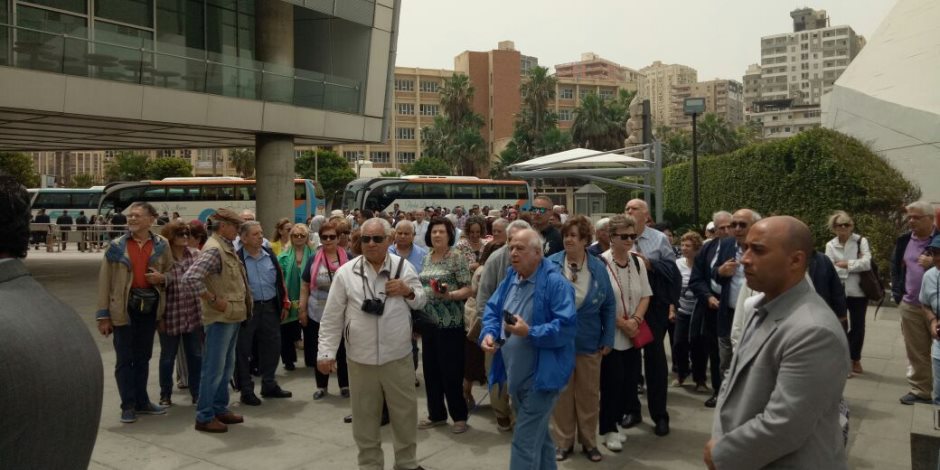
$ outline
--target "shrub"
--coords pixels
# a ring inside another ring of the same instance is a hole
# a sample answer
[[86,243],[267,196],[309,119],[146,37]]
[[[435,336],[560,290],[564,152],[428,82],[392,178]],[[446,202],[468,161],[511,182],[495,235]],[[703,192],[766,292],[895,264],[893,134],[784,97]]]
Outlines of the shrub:
[[832,235],[826,227],[828,216],[835,210],[846,210],[856,221],[856,232],[868,237],[883,277],[888,274],[888,262],[895,238],[901,230],[901,215],[905,205],[920,198],[920,190],[902,176],[900,172],[856,139],[832,130],[817,128],[790,138],[753,145],[726,155],[699,158],[700,204],[700,221],[691,221],[691,163],[678,164],[664,169],[665,218],[676,226],[696,222],[699,227],[707,223],[712,212],[723,209],[730,211],[743,207],[753,208],[763,215],[790,215],[805,221],[813,232],[817,248],[821,250]]

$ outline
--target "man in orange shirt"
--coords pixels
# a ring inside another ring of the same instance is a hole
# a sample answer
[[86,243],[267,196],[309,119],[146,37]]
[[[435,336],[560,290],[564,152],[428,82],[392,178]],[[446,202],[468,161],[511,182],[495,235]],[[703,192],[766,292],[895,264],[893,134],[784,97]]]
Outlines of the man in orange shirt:
[[172,253],[165,238],[149,231],[157,216],[155,208],[148,203],[137,202],[130,206],[128,217],[128,232],[112,241],[105,252],[99,274],[98,291],[98,302],[96,316],[99,332],[106,337],[113,333],[116,356],[115,375],[121,400],[121,423],[134,423],[138,414],[161,415],[167,413],[165,409],[151,402],[146,390],[149,373],[149,362],[152,355],[153,343],[157,323],[162,318],[165,298],[164,291],[165,278],[162,273],[168,271],[173,263]]

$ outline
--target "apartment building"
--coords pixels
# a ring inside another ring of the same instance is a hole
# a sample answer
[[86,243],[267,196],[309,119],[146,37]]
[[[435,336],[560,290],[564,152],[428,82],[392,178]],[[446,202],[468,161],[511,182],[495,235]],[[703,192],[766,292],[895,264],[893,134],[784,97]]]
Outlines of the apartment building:
[[695,97],[705,99],[705,113],[714,113],[735,128],[744,123],[744,103],[743,86],[739,81],[724,79],[717,79],[686,85],[678,85],[673,88],[672,120],[668,125],[673,128],[691,130],[692,126],[691,116],[684,114],[684,98]]
[[575,109],[580,105],[581,101],[587,94],[592,93],[603,99],[615,99],[620,90],[635,92],[642,84],[638,81],[624,81],[616,79],[596,78],[558,77],[555,92],[555,99],[552,106],[558,117],[558,127],[563,130],[568,130],[572,127],[575,115]]
[[676,118],[673,103],[674,99],[673,92],[675,86],[692,85],[698,81],[697,72],[694,68],[679,64],[664,64],[660,61],[655,61],[654,63],[639,70],[639,73],[645,76],[645,89],[646,95],[650,101],[651,111],[654,127],[660,125],[669,125]]
[[[69,151],[52,151],[30,152],[36,172],[40,175],[53,178],[57,186],[68,186],[74,177],[81,175],[89,175],[95,184],[105,184],[107,167],[121,150],[73,150]],[[214,149],[201,148],[193,149],[126,150],[126,151],[146,155],[150,158],[182,158],[190,161],[193,168],[193,176],[237,176],[237,172],[230,158],[231,149]]]
[[744,108],[746,112],[751,110],[755,101],[760,101],[762,96],[761,93],[761,66],[757,64],[750,64],[743,77],[743,85],[744,89],[743,94],[744,104]]
[[644,77],[640,72],[603,58],[592,52],[582,53],[580,61],[554,65],[555,72],[555,76],[560,79],[575,78],[586,78],[617,81],[621,82],[636,83],[641,82]]
[[[802,110],[796,114],[804,114],[805,107],[814,107],[817,111],[823,95],[831,91],[834,83],[865,44],[864,37],[857,35],[851,27],[846,25],[831,26],[827,11],[804,8],[791,11],[790,15],[793,20],[793,32],[761,37],[760,81],[754,79],[758,69],[751,65],[745,75],[745,81],[754,84],[759,83],[759,88],[751,90],[748,94],[749,103],[747,119],[759,121],[766,124],[773,121],[773,117],[779,117],[780,110],[792,107]],[[764,137],[783,137],[787,132],[770,132],[765,128]],[[817,117],[815,125],[819,125],[818,112],[809,112]]]

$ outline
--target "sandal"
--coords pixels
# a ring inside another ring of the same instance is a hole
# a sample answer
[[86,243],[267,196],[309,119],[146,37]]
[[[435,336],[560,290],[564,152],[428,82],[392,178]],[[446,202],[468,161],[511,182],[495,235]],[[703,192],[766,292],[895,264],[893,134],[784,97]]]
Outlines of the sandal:
[[442,426],[448,424],[446,419],[438,421],[433,421],[428,418],[420,420],[417,427],[422,430]]
[[591,461],[596,463],[603,460],[602,454],[599,452],[598,448],[595,447],[590,449],[585,449],[581,452]]
[[573,446],[565,449],[558,447],[555,448],[555,458],[557,462],[559,462],[567,460],[569,456],[573,451]]

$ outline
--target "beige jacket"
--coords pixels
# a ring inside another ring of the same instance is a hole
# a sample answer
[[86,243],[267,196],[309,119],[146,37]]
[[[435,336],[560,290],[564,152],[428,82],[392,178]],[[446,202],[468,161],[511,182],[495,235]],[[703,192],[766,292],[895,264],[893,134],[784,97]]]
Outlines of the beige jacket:
[[[208,325],[215,322],[228,323],[237,323],[249,318],[251,314],[252,300],[247,280],[247,275],[243,264],[236,253],[232,245],[220,239],[218,235],[214,235],[205,243],[201,256],[212,256],[214,251],[218,252],[221,259],[221,271],[217,273],[208,273],[203,280],[205,287],[210,293],[226,300],[227,304],[225,311],[216,310],[206,300],[202,300],[203,324]],[[189,276],[189,272],[184,277]]]
[[[129,294],[133,277],[129,256],[127,250],[127,244],[130,234],[125,234],[110,242],[105,252],[99,272],[97,309],[96,314],[96,319],[110,318],[113,326],[126,326],[129,322],[127,307]],[[172,252],[166,239],[159,235],[150,233],[153,244],[153,250],[147,265],[162,273],[169,271],[174,263]],[[165,307],[165,294],[164,285],[155,286],[160,295],[157,311],[157,320],[162,319]]]

